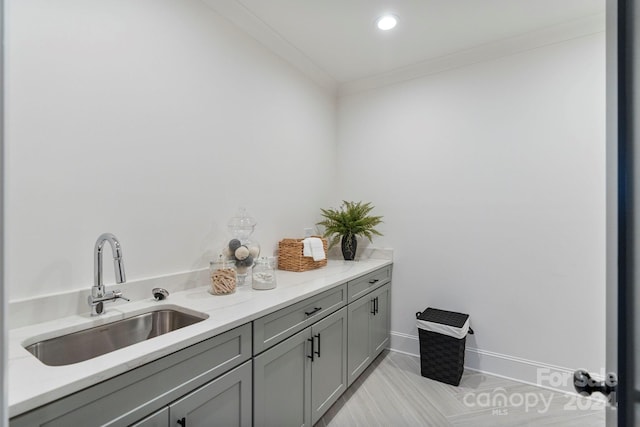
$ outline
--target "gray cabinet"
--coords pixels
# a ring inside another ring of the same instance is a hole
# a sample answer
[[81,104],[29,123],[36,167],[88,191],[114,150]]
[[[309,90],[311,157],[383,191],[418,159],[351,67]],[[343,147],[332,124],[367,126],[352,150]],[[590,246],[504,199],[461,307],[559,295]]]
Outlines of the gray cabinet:
[[372,292],[370,297],[374,299],[374,308],[373,313],[370,318],[371,320],[371,345],[372,359],[375,359],[385,348],[389,346],[390,334],[390,284],[388,284]]
[[351,303],[367,294],[391,280],[392,266],[386,266],[348,282],[348,302]]
[[319,320],[345,306],[347,299],[347,293],[345,285],[343,284],[294,304],[257,319],[253,323],[253,354],[256,355],[311,325]]
[[252,391],[251,387],[252,375],[252,361],[247,361],[242,365],[190,393],[168,406],[163,408],[134,424],[130,427],[166,427],[182,425],[192,427],[250,427],[252,422]]
[[254,358],[254,426],[312,426],[340,396],[346,389],[347,372],[346,357],[347,311],[344,307]]
[[348,305],[348,385],[350,386],[362,373],[371,362],[371,330],[370,314],[373,310],[373,298],[364,297]]
[[348,305],[348,382],[349,386],[355,381],[383,349],[388,346],[390,329],[390,284],[389,282]]
[[312,361],[312,372],[311,376],[312,382],[311,394],[312,406],[312,424],[316,423],[347,388],[347,312],[344,308],[313,325],[311,329],[313,343],[314,357]]
[[250,427],[252,422],[252,362],[249,361],[178,400],[169,406],[169,426],[210,427]]
[[309,398],[311,391],[311,363],[310,328],[307,328],[254,358],[254,426],[277,427],[286,426],[311,427],[311,407]]

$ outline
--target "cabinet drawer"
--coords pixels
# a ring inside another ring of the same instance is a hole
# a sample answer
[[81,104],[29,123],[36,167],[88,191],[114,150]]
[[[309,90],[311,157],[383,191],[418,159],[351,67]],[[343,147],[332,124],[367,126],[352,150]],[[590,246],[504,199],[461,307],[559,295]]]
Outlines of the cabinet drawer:
[[359,278],[348,282],[348,302],[350,303],[363,296],[375,289],[390,281],[391,277],[391,266],[386,266]]
[[239,365],[251,357],[251,324],[246,324],[237,328],[181,350],[44,406],[10,420],[10,427],[27,426],[113,426],[128,425],[161,408],[187,393]]
[[344,284],[275,312],[253,321],[253,355],[258,354],[335,311],[346,305],[346,285]]

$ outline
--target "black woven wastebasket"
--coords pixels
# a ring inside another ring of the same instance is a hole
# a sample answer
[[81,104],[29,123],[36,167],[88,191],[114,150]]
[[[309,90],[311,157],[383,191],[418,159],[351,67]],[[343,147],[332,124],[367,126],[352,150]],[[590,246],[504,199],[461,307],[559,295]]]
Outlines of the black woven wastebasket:
[[460,313],[430,308],[416,314],[420,345],[421,375],[438,381],[457,386],[460,382],[464,369],[464,362],[466,338],[467,333],[473,334],[473,330],[469,328],[469,315]]

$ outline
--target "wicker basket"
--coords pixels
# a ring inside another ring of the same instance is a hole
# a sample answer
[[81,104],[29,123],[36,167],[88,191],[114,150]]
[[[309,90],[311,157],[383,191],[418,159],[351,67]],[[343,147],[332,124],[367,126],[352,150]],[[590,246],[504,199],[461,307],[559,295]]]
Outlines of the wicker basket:
[[[302,272],[319,268],[324,266],[328,263],[326,259],[319,261],[314,261],[312,257],[307,257],[303,256],[303,239],[290,239],[286,238],[279,241],[278,262],[278,269],[297,272]],[[322,240],[325,253],[327,255],[327,240],[323,238]],[[320,236],[312,236],[316,238]]]

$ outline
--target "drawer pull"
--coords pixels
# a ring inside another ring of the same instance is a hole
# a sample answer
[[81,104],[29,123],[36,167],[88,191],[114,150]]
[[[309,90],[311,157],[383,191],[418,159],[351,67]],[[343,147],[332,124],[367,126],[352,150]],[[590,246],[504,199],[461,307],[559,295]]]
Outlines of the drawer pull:
[[307,316],[310,316],[323,309],[320,307],[315,307],[312,311],[308,312],[305,312],[306,317]]
[[320,342],[321,336],[319,332],[315,337],[318,339],[317,344],[317,351],[314,353],[316,354],[319,359],[320,357],[320,348],[321,344]]
[[378,298],[379,297],[375,297],[375,298],[371,300],[372,306],[371,314],[376,315],[377,315],[379,311]]
[[371,284],[374,284],[378,282],[380,280],[378,279],[374,279],[372,280],[371,280],[367,283]]
[[314,341],[313,337],[306,340],[311,342],[311,355],[306,356],[311,359],[312,363],[314,360]]

